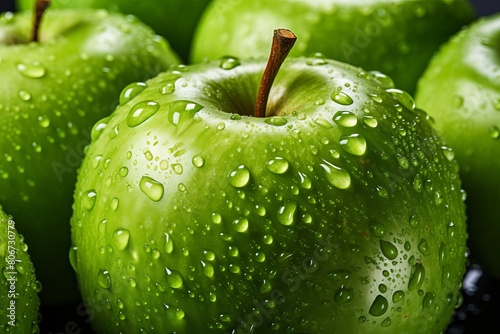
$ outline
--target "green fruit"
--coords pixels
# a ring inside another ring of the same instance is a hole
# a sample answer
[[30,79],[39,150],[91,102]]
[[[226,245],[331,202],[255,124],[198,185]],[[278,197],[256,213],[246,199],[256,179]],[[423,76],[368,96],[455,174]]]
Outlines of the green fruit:
[[[149,0],[54,0],[52,4],[54,8],[103,8],[113,11],[119,11],[128,14],[132,14],[153,28],[154,31],[167,39],[173,48],[181,57],[185,61],[187,61],[192,38],[197,23],[203,11],[211,0],[169,0],[165,1]],[[33,9],[33,0],[16,0],[20,9]]]
[[[166,69],[178,60],[166,43],[138,20],[118,14],[109,14],[105,11],[63,11],[49,10],[42,21],[40,43],[28,43],[32,19],[30,13],[3,14],[0,20],[0,104],[0,200],[8,212],[15,216],[19,230],[25,237],[32,250],[32,259],[38,269],[38,277],[44,287],[41,296],[43,302],[56,303],[77,298],[76,279],[68,260],[68,249],[70,245],[70,225],[71,207],[76,175],[85,147],[91,140],[90,130],[96,121],[110,114],[117,104],[120,92],[130,82],[147,79]],[[134,87],[128,94],[135,94],[140,87]]]
[[441,43],[445,42],[450,36],[475,17],[471,6],[467,0],[424,0],[420,1],[392,0],[374,0],[356,1],[334,0],[311,1],[289,0],[256,0],[252,1],[234,0],[215,0],[209,6],[203,15],[198,26],[193,43],[191,58],[193,62],[229,55],[239,57],[255,56],[260,57],[268,56],[270,32],[276,28],[289,28],[298,35],[296,46],[291,52],[291,56],[303,55],[308,56],[318,52],[329,58],[345,62],[371,70],[378,70],[390,76],[395,82],[397,87],[413,93],[416,82],[422,73],[428,61]]
[[20,334],[31,333],[39,333],[38,320],[38,313],[40,301],[38,295],[40,289],[40,285],[35,276],[35,270],[28,254],[28,247],[24,240],[23,236],[18,234],[14,220],[4,212],[0,205],[0,254],[2,274],[0,276],[0,284],[1,288],[0,297],[0,333],[16,333]]
[[453,37],[437,54],[419,82],[416,98],[420,107],[428,111],[435,121],[435,126],[455,152],[460,168],[464,188],[467,194],[467,208],[469,240],[472,255],[493,275],[500,278],[500,245],[498,241],[500,237],[500,218],[495,210],[500,194],[500,178],[498,174],[500,166],[500,85],[498,78],[500,71],[499,49],[500,37],[500,13],[479,20]]
[[345,64],[321,58],[290,58],[283,64],[270,95],[267,117],[251,117],[265,62],[224,58],[218,61],[174,68],[141,85],[146,88],[134,98],[123,101],[113,114],[96,125],[95,134],[79,171],[72,221],[72,260],[95,330],[104,333],[230,333],[438,333],[445,329],[460,296],[459,288],[465,268],[465,214],[457,164],[428,122],[426,114],[415,108],[410,95],[389,85],[390,78]]

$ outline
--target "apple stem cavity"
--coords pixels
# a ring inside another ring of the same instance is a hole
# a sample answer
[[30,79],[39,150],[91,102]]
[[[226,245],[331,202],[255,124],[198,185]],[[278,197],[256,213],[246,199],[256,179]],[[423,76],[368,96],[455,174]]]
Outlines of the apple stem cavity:
[[33,22],[32,41],[35,42],[39,42],[39,30],[41,21],[44,13],[49,6],[51,2],[51,0],[36,0],[35,4]]
[[270,55],[262,77],[256,101],[254,112],[254,117],[265,117],[266,115],[267,103],[272,85],[281,66],[294,44],[297,38],[293,32],[287,29],[276,29],[274,32]]

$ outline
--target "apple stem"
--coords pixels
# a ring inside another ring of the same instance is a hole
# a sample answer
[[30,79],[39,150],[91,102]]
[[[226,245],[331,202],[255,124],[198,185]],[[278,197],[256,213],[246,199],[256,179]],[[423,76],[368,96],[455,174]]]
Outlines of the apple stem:
[[39,29],[42,18],[44,13],[49,6],[51,1],[52,0],[36,0],[35,4],[34,13],[33,23],[32,40],[34,42],[39,42]]
[[271,88],[279,69],[293,46],[297,38],[294,33],[286,29],[275,29],[273,39],[270,55],[265,70],[263,74],[258,93],[254,113],[254,117],[265,117],[266,115],[267,102]]

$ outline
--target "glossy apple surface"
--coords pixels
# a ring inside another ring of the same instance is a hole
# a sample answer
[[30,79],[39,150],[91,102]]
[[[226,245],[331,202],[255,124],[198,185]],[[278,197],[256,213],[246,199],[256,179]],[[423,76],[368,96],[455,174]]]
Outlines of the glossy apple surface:
[[138,20],[104,11],[85,10],[77,11],[59,11],[49,9],[41,24],[40,43],[30,43],[32,17],[29,13],[3,14],[0,19],[0,119],[0,200],[6,210],[16,218],[18,230],[24,235],[32,250],[32,258],[43,286],[42,300],[55,303],[77,297],[76,281],[68,259],[68,249],[70,245],[70,231],[69,222],[76,175],[85,147],[90,141],[90,129],[97,120],[110,114],[117,104],[120,92],[130,82],[150,78],[178,61],[166,42]]
[[436,1],[432,0],[414,1],[374,0],[356,1],[334,0],[309,1],[293,0],[257,0],[253,1],[233,0],[215,0],[209,6],[203,15],[194,37],[191,58],[192,62],[199,62],[205,59],[216,59],[223,56],[252,57],[268,57],[270,31],[276,28],[288,28],[295,32],[299,38],[290,55],[295,56],[301,55],[310,56],[318,52],[329,58],[345,62],[371,70],[380,71],[390,76],[399,88],[413,93],[417,81],[432,55],[450,36],[475,17],[472,6],[465,0]]
[[130,86],[139,91],[132,99],[126,97],[111,116],[96,123],[89,148],[79,173],[72,220],[72,261],[95,329],[99,332],[254,333],[429,333],[444,330],[460,297],[459,289],[465,266],[465,221],[463,196],[452,151],[441,142],[422,111],[416,109],[410,96],[390,85],[387,77],[322,58],[289,58],[282,67],[271,92],[266,117],[251,116],[265,62],[227,58],[209,63],[173,68],[151,80]]
[[481,19],[456,35],[443,47],[430,64],[419,83],[416,97],[418,102],[435,120],[435,126],[455,152],[460,165],[461,176],[467,196],[466,200],[471,254],[495,277],[500,278],[500,242],[500,217],[497,213],[498,198],[500,194],[500,177],[497,172],[500,168],[500,84],[498,80],[500,73],[500,13]]

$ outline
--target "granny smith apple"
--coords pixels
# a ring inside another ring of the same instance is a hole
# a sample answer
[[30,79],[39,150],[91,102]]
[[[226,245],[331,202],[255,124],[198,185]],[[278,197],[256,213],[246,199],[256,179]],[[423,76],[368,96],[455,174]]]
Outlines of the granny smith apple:
[[[185,61],[187,61],[193,34],[197,23],[205,8],[211,0],[170,0],[166,1],[148,0],[53,0],[53,6],[59,8],[103,8],[113,11],[118,11],[128,14],[132,14],[153,28],[154,31],[164,37],[169,41],[173,48],[181,57]],[[16,0],[18,8],[26,10],[33,8],[33,0]]]
[[461,175],[467,196],[466,204],[468,217],[471,254],[493,275],[500,278],[500,245],[498,241],[500,237],[500,218],[496,210],[500,193],[500,177],[498,173],[500,165],[500,83],[498,79],[500,72],[500,14],[482,18],[453,37],[440,51],[432,61],[419,82],[416,98],[420,106],[430,113],[435,121],[435,127],[455,150],[457,159],[461,166]]
[[359,66],[369,70],[378,70],[390,76],[396,82],[396,86],[413,94],[416,82],[422,73],[428,61],[439,45],[446,41],[450,36],[475,17],[473,8],[467,0],[449,0],[445,1],[427,0],[412,1],[398,0],[369,0],[359,1],[331,0],[312,1],[290,0],[257,0],[253,1],[233,0],[214,0],[204,13],[197,28],[193,42],[191,60],[196,62],[228,55],[240,57],[255,56],[267,56],[269,45],[267,32],[280,27],[288,27],[301,37],[291,52],[291,56],[303,55],[308,56],[318,52],[327,57]]
[[68,259],[68,249],[70,245],[70,232],[69,221],[71,214],[72,196],[76,179],[76,170],[81,160],[85,146],[90,142],[90,130],[97,120],[110,114],[118,103],[120,91],[131,82],[151,78],[179,60],[165,41],[137,19],[100,10],[49,10],[40,25],[39,42],[30,42],[32,34],[32,16],[29,12],[1,14],[0,24],[0,114],[0,199],[6,210],[16,218],[19,231],[24,235],[32,250],[32,259],[38,269],[38,277],[44,287],[41,296],[43,302],[55,303],[77,297],[76,280]]
[[267,98],[257,97],[266,62],[261,59],[250,60],[227,57],[215,61],[173,68],[148,81],[136,84],[142,91],[132,98],[123,98],[113,114],[96,123],[92,131],[92,140],[79,171],[71,222],[73,246],[70,255],[93,326],[100,333],[378,333],[438,333],[445,329],[457,303],[461,300],[459,289],[465,266],[466,231],[463,195],[453,151],[440,140],[424,112],[416,108],[410,95],[393,87],[387,76],[323,58],[289,58],[283,63]]
[[0,205],[0,257],[2,261],[2,275],[0,275],[0,332],[21,334],[30,333],[39,333],[38,320],[38,313],[40,302],[38,295],[41,287],[36,278],[35,271],[28,252],[28,247],[22,235],[18,234],[16,223],[13,219],[4,212]]

